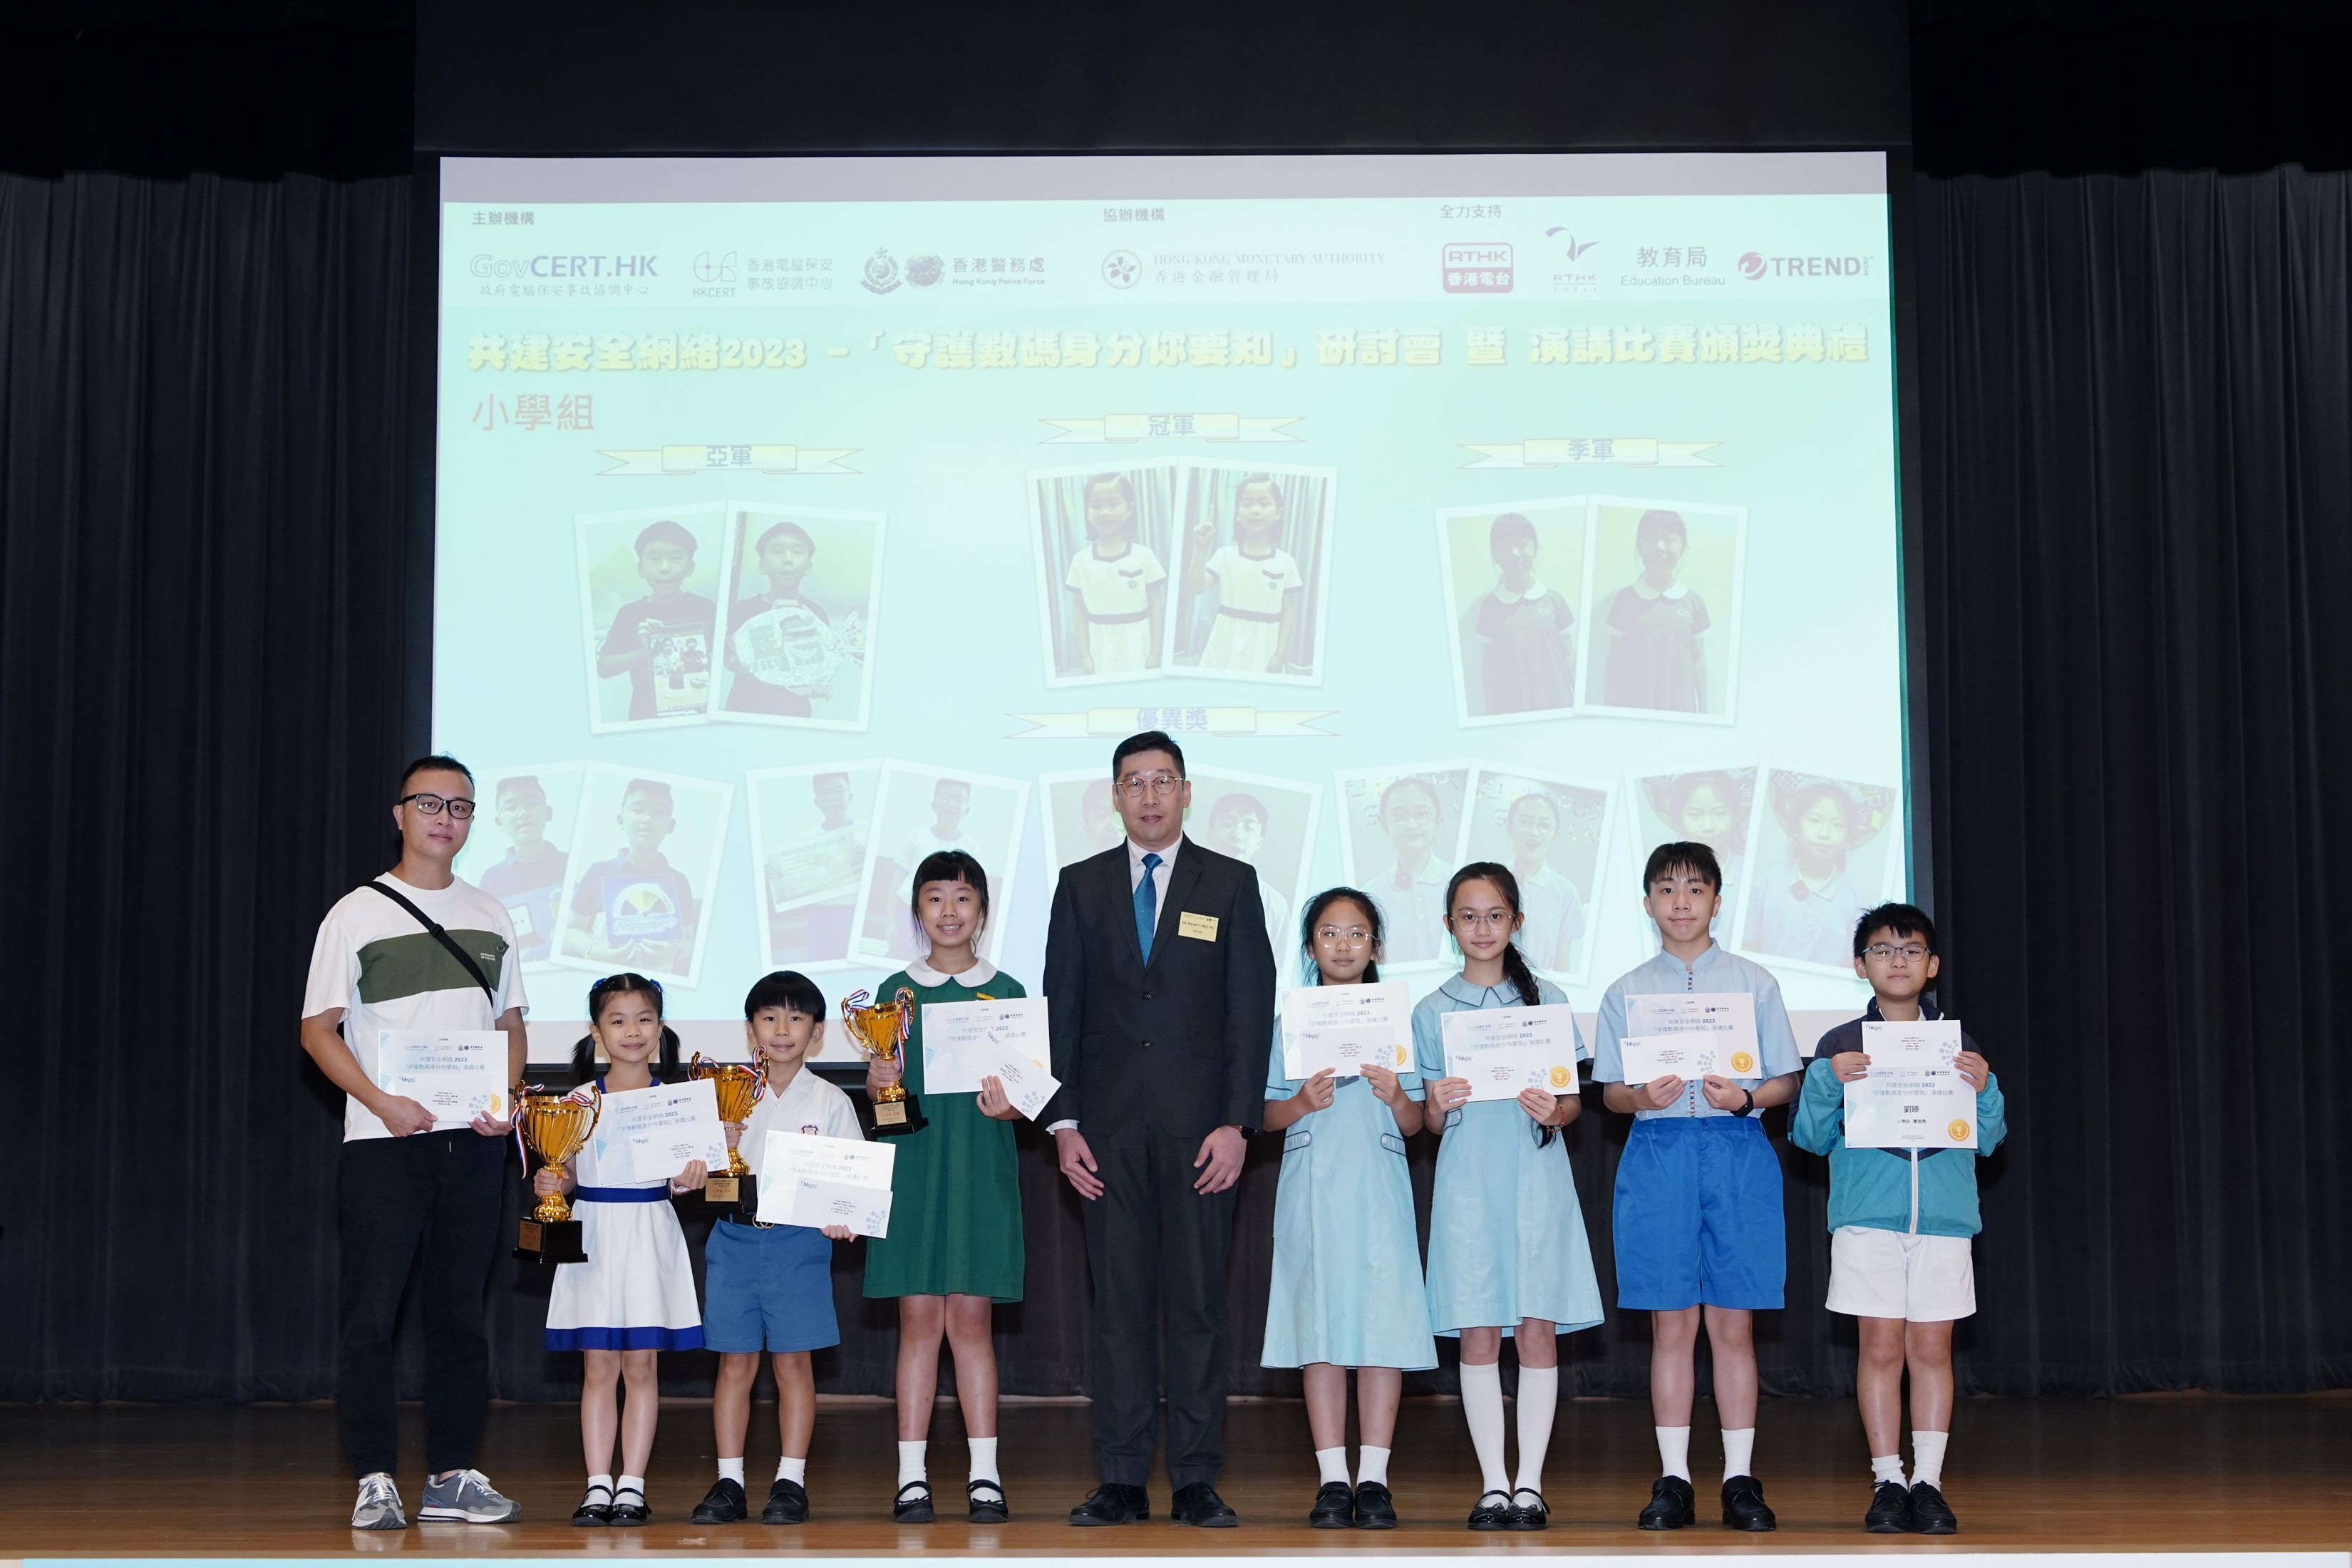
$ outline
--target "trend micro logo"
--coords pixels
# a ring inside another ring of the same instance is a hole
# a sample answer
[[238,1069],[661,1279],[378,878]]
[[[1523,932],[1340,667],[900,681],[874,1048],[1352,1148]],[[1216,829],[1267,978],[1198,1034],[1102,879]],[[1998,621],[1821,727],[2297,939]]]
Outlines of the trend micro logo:
[[1741,276],[1749,280],[1758,280],[1764,277],[1767,269],[1764,258],[1759,252],[1749,251],[1740,257],[1738,264]]
[[1769,276],[1777,279],[1798,278],[1865,277],[1872,272],[1872,258],[1856,255],[1766,255],[1751,250],[1740,256],[1737,266],[1743,278],[1750,281],[1761,280]]

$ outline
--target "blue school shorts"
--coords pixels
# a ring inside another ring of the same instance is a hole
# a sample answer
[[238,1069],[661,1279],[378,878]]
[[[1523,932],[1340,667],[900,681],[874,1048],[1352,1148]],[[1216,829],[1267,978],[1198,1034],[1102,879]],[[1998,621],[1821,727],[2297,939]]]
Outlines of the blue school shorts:
[[756,1226],[723,1220],[712,1226],[706,1248],[704,1347],[719,1352],[789,1352],[831,1347],[840,1342],[830,1272],[834,1244],[815,1228],[793,1226]]
[[1783,1306],[1786,1260],[1781,1173],[1770,1143],[1756,1118],[1660,1118],[1636,1120],[1618,1168],[1612,1210],[1618,1308],[1629,1310],[1677,1310],[1698,1305],[1770,1310]]

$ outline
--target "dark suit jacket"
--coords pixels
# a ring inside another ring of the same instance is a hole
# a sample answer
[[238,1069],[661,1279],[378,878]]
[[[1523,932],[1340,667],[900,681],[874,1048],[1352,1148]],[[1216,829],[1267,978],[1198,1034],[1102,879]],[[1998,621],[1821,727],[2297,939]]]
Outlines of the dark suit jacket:
[[[1053,1071],[1063,1086],[1041,1121],[1075,1119],[1088,1136],[1146,1130],[1198,1138],[1222,1124],[1254,1129],[1259,1124],[1273,1025],[1276,975],[1255,873],[1247,864],[1202,847],[1182,839],[1160,910],[1149,967],[1144,964],[1136,930],[1127,845],[1064,868],[1052,907],[1043,985],[1049,1003]],[[1180,934],[1188,914],[1216,922],[1212,938]]]

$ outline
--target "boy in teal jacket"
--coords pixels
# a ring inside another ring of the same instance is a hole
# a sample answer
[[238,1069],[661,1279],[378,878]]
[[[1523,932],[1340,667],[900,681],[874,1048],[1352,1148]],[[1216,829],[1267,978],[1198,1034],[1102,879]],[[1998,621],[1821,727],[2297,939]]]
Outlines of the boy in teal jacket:
[[[1790,1142],[1830,1159],[1832,1265],[1827,1308],[1859,1319],[1858,1402],[1872,1456],[1874,1492],[1864,1527],[1872,1533],[1954,1534],[1958,1521],[1939,1489],[1953,1405],[1952,1323],[1975,1312],[1971,1237],[1980,1229],[1975,1159],[1990,1154],[2005,1133],[2004,1101],[1996,1079],[1965,1032],[1952,1066],[1976,1095],[1977,1149],[1892,1150],[1849,1147],[1844,1141],[1843,1085],[1868,1076],[1863,1024],[1936,1019],[1938,1012],[1923,995],[1939,970],[1934,928],[1927,914],[1908,904],[1888,903],[1864,912],[1853,933],[1854,968],[1874,993],[1864,1016],[1824,1035],[1809,1067],[1790,1129]],[[1900,1458],[1902,1381],[1908,1364],[1915,1467],[1906,1488]]]

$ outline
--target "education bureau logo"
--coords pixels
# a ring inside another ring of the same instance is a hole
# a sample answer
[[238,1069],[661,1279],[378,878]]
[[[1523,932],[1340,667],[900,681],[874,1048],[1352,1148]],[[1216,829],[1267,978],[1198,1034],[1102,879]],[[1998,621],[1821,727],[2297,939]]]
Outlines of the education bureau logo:
[[1141,268],[1139,258],[1132,251],[1121,249],[1108,254],[1102,262],[1101,274],[1104,281],[1111,287],[1123,289],[1131,287],[1139,279]]
[[890,257],[886,247],[878,247],[876,253],[863,264],[861,282],[864,288],[875,294],[886,294],[898,288],[901,279],[899,264]]
[[945,274],[945,262],[940,256],[927,253],[910,259],[905,268],[906,281],[918,288],[930,288],[941,280]]
[[1442,247],[1441,262],[1442,285],[1445,292],[1458,294],[1500,294],[1513,291],[1515,274],[1512,247],[1505,242],[1448,242]]

